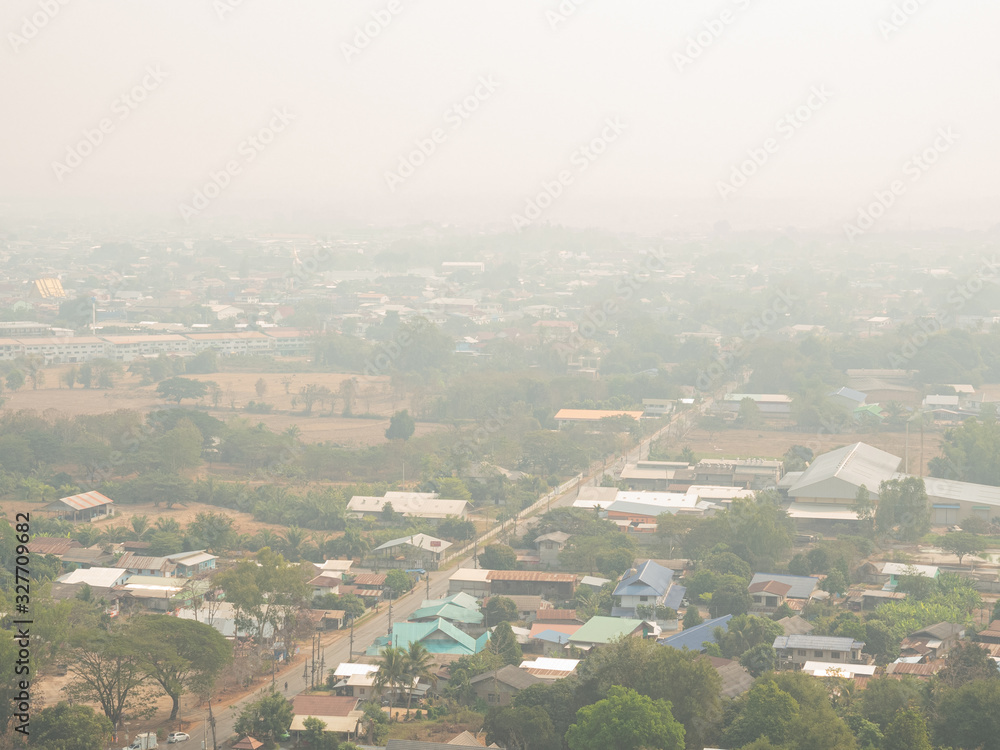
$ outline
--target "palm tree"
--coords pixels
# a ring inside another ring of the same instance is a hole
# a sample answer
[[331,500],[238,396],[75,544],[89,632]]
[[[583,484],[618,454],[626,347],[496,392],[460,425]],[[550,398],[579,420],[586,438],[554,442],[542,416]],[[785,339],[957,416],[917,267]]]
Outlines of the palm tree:
[[392,702],[395,703],[396,689],[403,679],[406,673],[406,659],[407,651],[401,647],[386,646],[380,653],[379,668],[373,684],[380,691],[388,686],[392,691]]
[[407,701],[407,719],[409,718],[410,706],[413,693],[413,689],[421,678],[435,686],[437,682],[437,676],[431,669],[433,657],[423,644],[417,641],[411,641],[404,655],[404,676],[409,687]]
[[299,550],[306,538],[306,534],[303,530],[296,526],[291,526],[286,529],[284,537],[284,546],[290,560],[298,559],[300,555]]
[[132,530],[132,536],[135,541],[140,541],[149,536],[151,532],[148,516],[144,515],[137,515],[130,518],[130,523]]
[[179,534],[181,531],[180,523],[176,519],[163,517],[159,517],[155,522],[155,526],[158,531],[163,532]]

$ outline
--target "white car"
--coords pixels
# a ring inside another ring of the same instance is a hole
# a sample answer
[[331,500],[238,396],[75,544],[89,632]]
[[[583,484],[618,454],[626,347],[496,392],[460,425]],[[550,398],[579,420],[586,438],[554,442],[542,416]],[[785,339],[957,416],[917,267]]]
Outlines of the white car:
[[190,738],[189,734],[182,732],[175,732],[169,734],[167,740],[168,744],[183,742],[189,740]]

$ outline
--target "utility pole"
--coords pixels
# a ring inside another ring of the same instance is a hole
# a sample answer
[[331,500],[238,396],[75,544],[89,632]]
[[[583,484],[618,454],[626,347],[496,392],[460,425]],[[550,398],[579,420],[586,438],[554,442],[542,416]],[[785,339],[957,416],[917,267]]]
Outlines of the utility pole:
[[350,619],[350,631],[349,652],[349,656],[352,660],[354,653],[354,618],[353,615]]
[[426,596],[429,601],[430,597],[430,571],[425,571],[426,589]]
[[389,595],[388,620],[388,625],[387,636],[391,637],[392,625],[392,591],[390,588]]
[[217,750],[216,725],[216,721],[212,711],[211,698],[209,700],[209,724],[211,728],[213,740],[213,750]]

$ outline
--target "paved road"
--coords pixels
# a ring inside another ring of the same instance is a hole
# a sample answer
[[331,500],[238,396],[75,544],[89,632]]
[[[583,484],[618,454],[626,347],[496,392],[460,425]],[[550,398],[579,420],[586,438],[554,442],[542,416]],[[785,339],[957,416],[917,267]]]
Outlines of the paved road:
[[[430,573],[429,596],[425,579],[410,594],[394,602],[392,608],[392,622],[403,621],[418,608],[425,598],[442,598],[447,595],[448,581],[456,567],[473,567],[474,563],[471,555],[456,566]],[[389,629],[389,617],[388,602],[382,602],[379,612],[354,628],[354,654],[359,655],[379,637],[387,634]],[[217,741],[220,745],[234,734],[233,724],[245,704],[257,699],[260,693],[270,690],[270,684],[225,708],[215,711]],[[325,671],[335,668],[339,663],[350,661],[349,631],[338,631],[334,636],[334,640],[324,647],[323,654]],[[277,674],[275,681],[277,688],[289,698],[308,688],[303,666],[299,664]],[[666,426],[661,432],[630,449],[607,469],[644,458],[648,454],[651,441],[670,428]],[[550,502],[548,508],[570,506],[577,496],[578,488],[573,489]],[[596,484],[605,471],[602,464],[594,464],[592,472],[579,486]],[[208,710],[190,709],[183,712],[186,719],[202,722]],[[518,532],[523,534],[524,530],[537,522],[539,513],[518,522]],[[196,748],[200,747],[203,732],[196,728],[191,734]],[[701,406],[706,409],[711,400]],[[288,690],[283,689],[287,680]]]

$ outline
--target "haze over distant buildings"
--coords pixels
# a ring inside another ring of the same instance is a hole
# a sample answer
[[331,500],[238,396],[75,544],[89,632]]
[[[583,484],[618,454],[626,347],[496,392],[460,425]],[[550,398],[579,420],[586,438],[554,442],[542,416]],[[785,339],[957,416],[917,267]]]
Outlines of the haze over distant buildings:
[[725,220],[738,230],[792,226],[840,231],[876,203],[871,231],[950,226],[980,230],[995,224],[998,102],[993,92],[1000,58],[994,38],[1000,5],[983,1],[919,2],[732,0],[720,3],[598,0],[386,1],[345,3],[177,0],[167,3],[10,0],[0,11],[0,94],[10,109],[0,125],[0,223],[24,216],[113,215],[159,224],[209,228],[246,220],[326,225],[440,223],[512,229],[513,219],[643,231],[699,230]]

